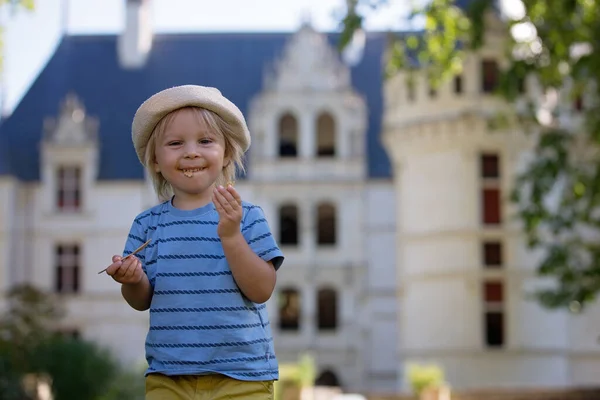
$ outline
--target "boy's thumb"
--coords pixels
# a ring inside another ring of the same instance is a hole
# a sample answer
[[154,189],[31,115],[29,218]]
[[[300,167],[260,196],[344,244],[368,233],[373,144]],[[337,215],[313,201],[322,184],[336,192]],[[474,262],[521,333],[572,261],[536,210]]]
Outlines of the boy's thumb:
[[112,260],[112,262],[116,262],[121,260],[121,256],[117,255],[113,255]]

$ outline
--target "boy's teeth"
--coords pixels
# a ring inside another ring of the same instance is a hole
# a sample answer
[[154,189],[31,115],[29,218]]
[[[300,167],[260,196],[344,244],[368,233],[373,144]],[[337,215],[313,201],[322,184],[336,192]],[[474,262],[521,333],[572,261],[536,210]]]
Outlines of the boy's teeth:
[[188,169],[182,170],[185,176],[188,177],[192,177],[193,175],[193,173],[198,172],[202,170],[202,168],[196,168],[194,169]]

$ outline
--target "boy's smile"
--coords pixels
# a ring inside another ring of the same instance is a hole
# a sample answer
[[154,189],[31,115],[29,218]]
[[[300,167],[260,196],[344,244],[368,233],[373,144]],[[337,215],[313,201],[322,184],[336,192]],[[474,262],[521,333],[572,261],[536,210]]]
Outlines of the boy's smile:
[[201,167],[203,168],[188,168],[182,169],[183,172],[185,176],[189,178],[193,177],[194,173],[199,172],[204,170],[205,168]]
[[225,146],[222,138],[211,130],[197,110],[187,108],[177,111],[163,133],[157,138],[155,156],[155,170],[160,173],[170,183],[179,204],[183,201],[196,208],[209,203],[211,199],[213,185],[223,170]]

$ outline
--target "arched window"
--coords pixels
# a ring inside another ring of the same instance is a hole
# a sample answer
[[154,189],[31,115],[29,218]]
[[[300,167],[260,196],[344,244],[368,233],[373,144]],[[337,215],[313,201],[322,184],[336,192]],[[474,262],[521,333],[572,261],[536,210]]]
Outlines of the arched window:
[[318,305],[318,330],[335,330],[338,324],[337,317],[337,294],[334,288],[323,288],[318,291],[318,297],[317,301]]
[[279,153],[280,157],[296,157],[298,154],[298,123],[296,118],[291,113],[286,113],[281,118],[279,122]]
[[336,242],[336,210],[334,205],[330,203],[323,203],[318,205],[317,212],[317,241],[319,245],[334,245]]
[[300,296],[298,290],[291,288],[285,288],[279,292],[279,329],[285,331],[295,331],[299,330],[300,322],[300,315],[301,311]]
[[337,387],[341,387],[340,381],[335,373],[328,369],[319,374],[315,381],[315,386]]
[[282,245],[297,245],[299,236],[298,211],[298,206],[291,204],[280,206],[279,213],[279,224],[280,232],[279,243]]
[[324,112],[317,117],[317,155],[320,157],[330,157],[335,155],[336,133],[335,135],[336,127],[334,119],[331,114]]

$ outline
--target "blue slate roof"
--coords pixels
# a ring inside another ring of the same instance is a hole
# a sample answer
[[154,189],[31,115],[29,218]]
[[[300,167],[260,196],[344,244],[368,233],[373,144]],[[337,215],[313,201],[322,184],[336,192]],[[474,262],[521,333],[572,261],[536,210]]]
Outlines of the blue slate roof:
[[[99,119],[99,135],[100,151],[99,180],[143,179],[143,170],[135,154],[130,137],[131,121],[138,106],[153,93],[172,86],[191,83],[218,87],[228,97],[247,115],[249,100],[262,90],[263,71],[281,52],[291,33],[238,33],[210,34],[164,34],[155,36],[152,51],[147,63],[142,69],[124,70],[118,64],[115,35],[67,36],[63,38],[56,51],[9,118],[0,125],[0,136],[10,151],[10,158],[0,157],[0,173],[12,172],[22,181],[36,181],[40,178],[39,145],[42,135],[44,117],[57,117],[62,101],[69,92],[75,92],[85,107],[87,114]],[[366,142],[368,158],[368,173],[370,178],[387,178],[391,176],[390,163],[379,139],[383,106],[382,89],[383,54],[386,38],[385,33],[369,33],[363,59],[352,71],[352,84],[366,98],[369,110],[369,121]],[[331,44],[335,44],[335,35],[330,35]]]

